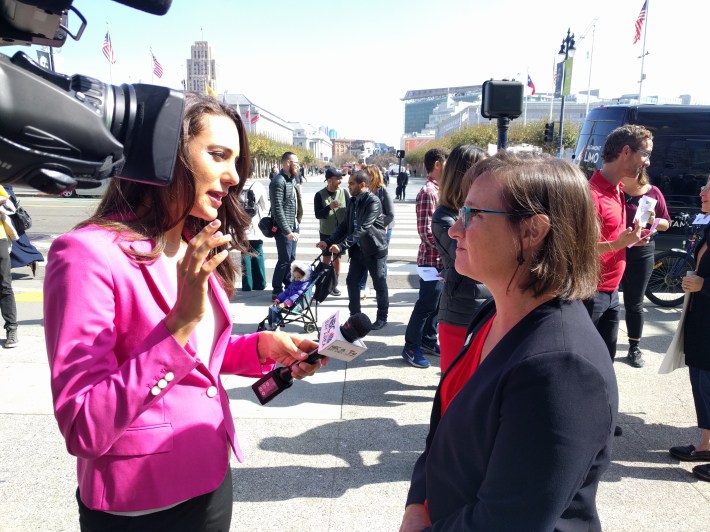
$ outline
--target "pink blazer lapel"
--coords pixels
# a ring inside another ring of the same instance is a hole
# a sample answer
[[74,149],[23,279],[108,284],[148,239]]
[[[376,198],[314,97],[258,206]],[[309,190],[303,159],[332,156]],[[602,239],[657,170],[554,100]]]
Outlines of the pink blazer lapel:
[[[156,302],[163,311],[167,314],[173,307],[176,301],[175,278],[177,274],[173,271],[168,271],[168,267],[166,263],[159,258],[151,263],[144,263],[139,265],[148,286]],[[147,252],[152,249],[153,243],[149,241],[136,241],[130,243],[130,248],[135,251],[142,252]]]

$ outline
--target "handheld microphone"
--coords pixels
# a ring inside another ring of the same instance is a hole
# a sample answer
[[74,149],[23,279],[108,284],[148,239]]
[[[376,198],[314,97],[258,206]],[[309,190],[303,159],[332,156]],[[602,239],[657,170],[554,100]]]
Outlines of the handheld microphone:
[[[293,385],[293,377],[291,373],[291,366],[285,366],[274,369],[270,372],[253,384],[252,388],[257,398],[262,405],[267,404],[282,392]],[[368,316],[363,313],[356,313],[349,318],[344,324],[340,326],[340,332],[343,338],[351,344],[367,335],[372,329],[372,323]],[[304,361],[310,364],[313,364],[323,357],[317,349],[312,352],[309,355]]]

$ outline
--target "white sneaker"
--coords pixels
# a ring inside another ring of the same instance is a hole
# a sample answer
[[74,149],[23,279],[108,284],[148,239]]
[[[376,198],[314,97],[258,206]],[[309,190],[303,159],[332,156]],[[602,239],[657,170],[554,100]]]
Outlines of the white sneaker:
[[360,299],[362,300],[367,299],[368,295],[367,292],[367,288],[360,290]]

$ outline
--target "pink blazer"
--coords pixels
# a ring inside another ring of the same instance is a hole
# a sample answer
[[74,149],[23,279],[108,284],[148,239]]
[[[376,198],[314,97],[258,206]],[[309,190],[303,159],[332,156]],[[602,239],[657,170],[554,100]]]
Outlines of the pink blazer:
[[[115,233],[91,225],[58,237],[50,249],[44,284],[44,320],[55,414],[69,453],[77,457],[77,470],[81,499],[92,510],[132,511],[159,508],[215,490],[227,472],[230,443],[239,461],[243,461],[226,393],[219,379],[220,373],[260,376],[272,369],[274,364],[260,365],[256,352],[257,334],[231,336],[231,322],[227,296],[214,275],[208,281],[218,303],[215,313],[219,334],[208,368],[195,357],[195,336],[182,348],[164,326],[164,318],[175,302],[174,271],[160,259],[149,265],[135,263],[121,249]],[[122,245],[147,251],[153,245],[145,240]]]

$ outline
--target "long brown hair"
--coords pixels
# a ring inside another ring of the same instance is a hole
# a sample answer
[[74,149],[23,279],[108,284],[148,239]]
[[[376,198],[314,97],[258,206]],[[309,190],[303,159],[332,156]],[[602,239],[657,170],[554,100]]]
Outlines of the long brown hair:
[[[205,115],[225,116],[233,120],[237,128],[240,148],[240,154],[236,164],[239,181],[238,185],[230,188],[219,209],[217,218],[222,222],[221,231],[232,236],[233,249],[248,253],[249,245],[245,231],[252,221],[241,206],[239,195],[249,174],[250,162],[247,136],[240,116],[235,110],[211,98],[188,92],[185,96],[185,105],[178,154],[171,183],[164,187],[151,185],[115,178],[111,182],[94,215],[76,226],[97,225],[115,232],[121,241],[153,240],[154,246],[150,252],[137,252],[123,245],[125,253],[138,262],[154,262],[165,250],[165,232],[185,220],[183,236],[189,240],[210,222],[188,215],[195,201],[195,183],[189,153],[189,142],[206,128]],[[216,271],[230,297],[234,291],[234,284],[239,268],[232,260],[224,260]],[[175,207],[178,202],[182,203],[180,212]],[[210,257],[220,251],[212,250]]]
[[369,176],[369,188],[372,193],[376,193],[379,188],[384,186],[384,180],[381,171],[378,166],[374,165],[367,165],[363,168]]

